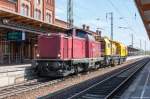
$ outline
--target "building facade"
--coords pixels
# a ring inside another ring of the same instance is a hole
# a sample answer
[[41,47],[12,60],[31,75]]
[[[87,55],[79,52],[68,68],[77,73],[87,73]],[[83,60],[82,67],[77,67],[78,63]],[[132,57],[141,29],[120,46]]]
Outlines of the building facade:
[[37,48],[37,41],[38,35],[42,34],[47,33],[62,31],[66,30],[67,28],[67,23],[61,20],[57,19],[55,19],[55,0],[0,0],[0,64],[18,64],[30,61],[35,58],[36,58]]
[[0,0],[0,8],[14,12],[21,14],[21,15],[31,17],[35,19],[50,23],[54,23],[55,21],[55,0]]

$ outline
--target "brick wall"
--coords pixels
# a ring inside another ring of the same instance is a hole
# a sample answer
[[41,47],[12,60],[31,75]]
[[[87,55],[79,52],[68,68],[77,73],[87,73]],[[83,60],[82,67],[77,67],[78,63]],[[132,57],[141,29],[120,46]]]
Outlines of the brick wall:
[[67,28],[67,22],[57,19],[55,19],[55,24],[62,27]]
[[46,13],[52,14],[51,15],[52,19],[51,20],[53,24],[55,21],[55,0],[43,0],[44,2],[43,7],[44,5],[43,13],[44,11],[43,15],[43,17],[44,15],[43,20],[46,21]]
[[15,12],[17,11],[17,4],[13,2],[11,2],[7,0],[0,0],[0,8],[6,10],[12,11]]

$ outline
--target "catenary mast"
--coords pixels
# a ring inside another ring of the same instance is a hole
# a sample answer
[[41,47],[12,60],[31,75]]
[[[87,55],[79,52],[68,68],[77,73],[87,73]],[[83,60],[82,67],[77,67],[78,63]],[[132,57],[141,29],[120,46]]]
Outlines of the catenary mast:
[[73,0],[67,0],[67,16],[68,28],[72,28],[74,25],[73,26],[74,21],[73,16]]

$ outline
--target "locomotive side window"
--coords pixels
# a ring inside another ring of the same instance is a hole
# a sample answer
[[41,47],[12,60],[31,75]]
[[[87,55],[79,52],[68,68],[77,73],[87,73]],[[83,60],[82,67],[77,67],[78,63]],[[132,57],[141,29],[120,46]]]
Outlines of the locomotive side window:
[[87,39],[91,41],[95,41],[95,37],[91,34],[87,34]]
[[111,48],[111,44],[108,44],[108,48]]
[[66,32],[67,36],[72,36],[72,31],[73,33],[72,29],[70,30],[69,30]]
[[106,46],[104,41],[101,41],[101,53],[103,57],[105,54],[105,48]]

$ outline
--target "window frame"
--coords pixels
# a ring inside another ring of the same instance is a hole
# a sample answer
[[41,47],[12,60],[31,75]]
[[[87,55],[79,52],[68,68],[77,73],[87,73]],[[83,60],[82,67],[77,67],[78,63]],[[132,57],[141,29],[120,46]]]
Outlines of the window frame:
[[[81,38],[86,39],[86,35],[87,33],[83,31],[77,30],[76,29],[76,33],[75,36]],[[82,35],[81,36],[81,34],[82,34]]]
[[30,14],[28,13],[30,13],[29,9],[30,10],[28,5],[24,4],[22,4],[21,7],[21,15],[25,16],[29,16]]
[[35,9],[34,12],[34,18],[40,20],[41,20],[42,16],[41,10],[37,9]]
[[41,4],[41,0],[36,0],[36,4],[40,5]]
[[17,0],[7,0],[12,3],[17,3]]
[[46,14],[46,22],[51,23],[52,23],[52,14],[48,12]]

